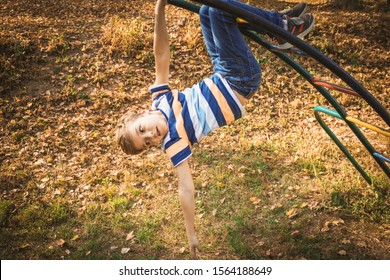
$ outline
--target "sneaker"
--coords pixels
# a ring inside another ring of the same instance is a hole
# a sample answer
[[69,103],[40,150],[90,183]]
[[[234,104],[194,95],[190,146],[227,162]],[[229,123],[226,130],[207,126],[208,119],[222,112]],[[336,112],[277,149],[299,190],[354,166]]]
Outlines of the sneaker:
[[[305,36],[313,29],[315,21],[313,15],[311,14],[304,14],[303,16],[299,17],[288,18],[287,21],[287,31],[298,37],[302,39]],[[293,46],[289,43],[281,39],[279,39],[280,46],[279,44],[278,48],[281,49],[288,49],[292,47]]]
[[[298,17],[302,16],[305,12],[307,8],[307,4],[302,2],[303,3],[300,3],[291,8],[283,10],[278,12],[284,19],[287,19],[291,17]],[[239,18],[236,18],[236,21],[240,26],[250,28],[251,24],[244,20]],[[263,32],[261,33],[267,34],[267,32]],[[274,11],[276,10],[271,10]]]
[[296,17],[300,17],[304,15],[306,11],[307,7],[307,4],[302,2],[303,3],[300,3],[291,8],[280,11],[279,10],[279,14],[283,17],[286,16],[290,18]]

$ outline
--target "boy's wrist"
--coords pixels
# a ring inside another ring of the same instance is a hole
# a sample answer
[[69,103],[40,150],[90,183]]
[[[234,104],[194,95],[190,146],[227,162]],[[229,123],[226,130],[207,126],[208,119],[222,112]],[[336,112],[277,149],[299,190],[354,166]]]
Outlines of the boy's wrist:
[[158,14],[165,13],[165,9],[166,5],[157,5],[155,8],[155,12],[156,16]]

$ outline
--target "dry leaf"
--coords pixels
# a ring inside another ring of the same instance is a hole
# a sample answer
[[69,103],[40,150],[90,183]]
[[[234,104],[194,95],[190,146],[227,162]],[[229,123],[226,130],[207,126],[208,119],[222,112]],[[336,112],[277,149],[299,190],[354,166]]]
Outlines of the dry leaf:
[[308,203],[305,203],[305,202],[301,204],[300,207],[300,208],[304,208],[308,206]]
[[127,235],[126,240],[127,241],[132,239],[136,236],[134,236],[134,231],[132,231]]
[[24,249],[30,246],[30,244],[28,243],[26,243],[19,246],[20,249]]
[[253,204],[259,204],[261,201],[262,200],[256,197],[251,197],[250,200]]
[[298,230],[294,230],[291,234],[291,236],[295,236],[299,235],[300,231]]
[[298,215],[298,212],[296,208],[291,208],[291,209],[285,212],[285,214],[288,218],[292,219],[290,218],[293,218]]
[[179,251],[181,254],[185,253],[186,249],[186,247],[182,247]]
[[122,248],[121,250],[121,254],[125,254],[129,252],[130,250],[130,248]]
[[61,247],[63,247],[65,245],[66,241],[64,239],[60,239],[56,241],[56,244]]
[[76,236],[73,236],[71,240],[74,241],[78,240],[79,239],[79,235],[74,235]]
[[323,228],[321,228],[321,232],[328,232],[330,230],[329,226],[330,222],[326,222]]
[[341,250],[337,253],[342,256],[346,256],[347,254],[348,253],[344,250]]
[[344,238],[341,242],[343,244],[349,244],[352,242],[349,240]]
[[340,224],[344,224],[344,220],[340,219],[332,221],[332,224],[336,226],[338,226]]
[[41,182],[45,183],[49,181],[51,179],[48,177],[44,177],[46,178],[41,179]]
[[358,241],[357,244],[358,247],[365,248],[367,247],[366,243],[363,241]]
[[256,246],[260,247],[264,246],[265,242],[263,241],[261,241],[257,243]]

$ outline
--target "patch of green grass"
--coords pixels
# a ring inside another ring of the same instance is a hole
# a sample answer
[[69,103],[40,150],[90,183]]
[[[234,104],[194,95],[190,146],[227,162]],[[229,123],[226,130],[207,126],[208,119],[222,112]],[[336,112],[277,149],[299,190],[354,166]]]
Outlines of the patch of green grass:
[[4,225],[6,222],[8,218],[10,206],[11,206],[10,202],[6,200],[0,200],[0,225]]
[[[70,255],[71,260],[72,259],[85,260],[83,259],[90,260],[97,260],[105,258],[107,258],[108,257],[104,256],[105,249],[104,251],[106,243],[101,240],[97,239],[88,239],[88,241],[84,242],[77,250]],[[116,256],[120,258],[122,256],[118,254]],[[114,258],[117,259],[119,258]]]
[[118,197],[113,198],[110,202],[115,212],[122,213],[126,211],[131,205],[129,201],[126,197],[122,196],[118,196]]
[[298,164],[301,170],[307,172],[310,176],[314,177],[318,177],[321,175],[326,173],[326,168],[324,164],[320,161],[317,159],[299,159],[298,162]]
[[101,225],[101,224],[94,222],[86,222],[88,223],[84,224],[84,230],[86,235],[88,239],[93,239],[99,237],[106,232],[106,227]]
[[55,202],[49,206],[48,212],[49,218],[52,222],[57,224],[58,223],[64,222],[68,219],[69,219],[72,212],[69,203],[65,202],[57,202],[53,201]]
[[48,41],[47,51],[51,53],[57,53],[61,55],[64,55],[70,48],[70,44],[68,40],[66,35],[64,33],[60,33],[62,34],[55,35],[51,38],[49,42]]
[[388,222],[390,219],[389,196],[389,191],[385,189],[374,189],[368,188],[364,190],[355,187],[347,188],[343,188],[336,185],[331,193],[331,202],[333,206],[339,207],[350,210],[352,214],[356,215],[358,217],[367,218],[374,221],[379,222]]
[[233,219],[233,225],[230,226],[228,230],[227,239],[229,245],[237,255],[244,259],[258,259],[259,255],[254,251],[253,241],[249,237],[253,232],[253,225],[248,218],[245,218],[241,216],[234,216]]
[[193,156],[196,161],[203,165],[211,165],[213,161],[213,157],[212,153],[205,149],[201,149],[203,150],[198,150],[195,152],[194,152]]
[[69,232],[73,229],[69,228],[73,225],[72,219],[73,213],[70,207],[69,203],[58,200],[53,200],[50,205],[28,204],[21,210],[9,216],[10,222],[18,226],[18,235],[23,236],[27,240],[45,240],[52,230],[53,226],[61,228],[60,224],[64,225],[66,223],[65,230],[62,226],[63,231]]
[[[291,254],[297,257],[303,257],[307,259],[316,260],[326,259],[331,257],[326,253],[327,249],[323,248],[324,244],[330,244],[332,240],[328,234],[321,232],[315,234],[310,236],[301,236],[297,238],[290,238],[288,241],[292,243]],[[329,251],[332,248],[328,248]]]
[[148,244],[152,243],[152,239],[153,240],[155,235],[154,234],[152,230],[146,228],[138,230],[136,234],[136,238],[140,244]]

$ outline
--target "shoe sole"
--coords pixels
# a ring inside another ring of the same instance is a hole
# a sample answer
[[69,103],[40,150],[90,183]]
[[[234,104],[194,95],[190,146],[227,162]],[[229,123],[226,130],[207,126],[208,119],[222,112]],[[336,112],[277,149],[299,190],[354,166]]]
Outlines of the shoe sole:
[[[301,33],[297,35],[296,36],[301,39],[307,35],[313,28],[315,23],[315,19],[313,17],[313,22],[311,24],[306,30]],[[287,42],[285,44],[274,46],[278,49],[282,50],[289,49],[293,47],[293,45]]]
[[305,14],[305,13],[307,9],[307,4],[304,9],[298,17],[300,17]]
[[305,13],[307,9],[307,4],[304,8],[303,12],[302,10],[301,13],[296,17],[300,17],[305,14]]

